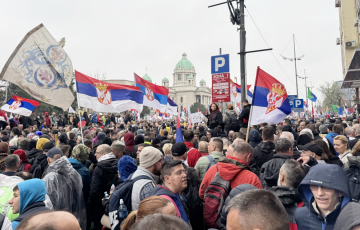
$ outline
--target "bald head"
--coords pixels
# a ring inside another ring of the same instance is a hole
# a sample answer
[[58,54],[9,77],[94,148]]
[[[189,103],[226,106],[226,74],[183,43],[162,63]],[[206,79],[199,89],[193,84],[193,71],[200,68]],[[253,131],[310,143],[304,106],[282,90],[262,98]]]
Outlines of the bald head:
[[41,212],[26,218],[18,225],[17,230],[46,230],[50,229],[55,230],[79,230],[81,229],[78,221],[75,216],[68,212],[62,211],[44,211],[46,212]]

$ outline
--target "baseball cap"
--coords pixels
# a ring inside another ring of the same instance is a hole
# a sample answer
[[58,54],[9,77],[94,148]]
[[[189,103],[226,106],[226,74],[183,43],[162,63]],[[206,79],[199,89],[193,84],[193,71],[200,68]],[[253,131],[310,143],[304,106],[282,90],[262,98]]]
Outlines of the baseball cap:
[[304,145],[300,145],[297,147],[301,150],[314,152],[316,155],[321,156],[323,152],[323,151],[319,145],[315,143],[310,143],[312,142],[308,143]]
[[178,142],[173,145],[171,149],[173,157],[174,156],[181,156],[185,154],[188,150],[187,146],[183,143],[182,142]]
[[47,157],[52,158],[54,158],[55,155],[60,154],[62,157],[63,155],[63,153],[61,149],[57,147],[53,147],[55,148],[52,148],[46,153]]

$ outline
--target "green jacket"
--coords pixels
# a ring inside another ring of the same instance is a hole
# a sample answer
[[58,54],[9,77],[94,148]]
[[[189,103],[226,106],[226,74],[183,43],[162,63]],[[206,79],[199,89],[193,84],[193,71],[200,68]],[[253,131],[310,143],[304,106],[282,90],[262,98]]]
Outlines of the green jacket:
[[[202,181],[204,177],[208,167],[210,163],[209,158],[208,160],[207,156],[202,156],[204,157],[199,158],[195,166],[195,168],[197,171],[201,180]],[[209,154],[209,155],[213,157],[216,163],[218,162],[220,158],[224,157],[224,155],[222,152],[214,151]]]

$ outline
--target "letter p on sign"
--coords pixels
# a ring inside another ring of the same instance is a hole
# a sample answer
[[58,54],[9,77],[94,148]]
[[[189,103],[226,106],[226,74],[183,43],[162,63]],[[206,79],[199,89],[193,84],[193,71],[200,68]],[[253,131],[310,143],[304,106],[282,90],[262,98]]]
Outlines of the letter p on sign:
[[215,71],[218,72],[220,67],[223,67],[225,65],[225,61],[224,57],[218,57],[216,58],[215,59]]

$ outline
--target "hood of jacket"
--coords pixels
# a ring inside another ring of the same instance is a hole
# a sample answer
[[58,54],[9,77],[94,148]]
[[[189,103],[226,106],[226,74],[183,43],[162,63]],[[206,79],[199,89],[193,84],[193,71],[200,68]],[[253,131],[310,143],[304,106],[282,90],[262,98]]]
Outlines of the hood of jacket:
[[276,186],[271,188],[271,191],[275,193],[275,195],[279,198],[281,202],[284,206],[288,206],[293,205],[302,201],[298,193],[297,189],[285,186]]
[[50,165],[48,166],[47,173],[53,172],[67,175],[73,169],[71,164],[66,156],[64,156],[55,161]]
[[45,112],[44,114],[45,118],[48,114],[48,112]]
[[108,153],[102,156],[98,159],[98,163],[99,162],[110,159],[115,158],[116,158],[112,152]]
[[117,170],[117,166],[118,160],[114,157],[115,158],[110,158],[103,160],[97,164],[97,167],[99,167],[103,169],[103,170],[112,174],[115,172],[116,173],[118,169]]
[[313,166],[302,181],[298,189],[299,194],[302,200],[309,210],[312,205],[313,199],[313,195],[310,189],[310,185],[322,186],[328,188],[333,189],[340,192],[344,194],[344,196],[342,199],[340,208],[342,209],[351,199],[350,196],[350,191],[349,187],[348,180],[344,171],[341,167],[333,164],[318,164]]
[[124,136],[124,140],[126,148],[130,150],[132,152],[134,148],[135,144],[135,137],[133,133],[129,132],[130,133],[126,133]]
[[359,203],[351,202],[345,206],[339,215],[336,221],[336,223],[334,229],[334,230],[351,229],[355,226],[360,225],[360,219],[358,215],[360,211],[360,205]]
[[276,186],[277,184],[279,174],[279,170],[283,164],[287,159],[292,159],[292,157],[287,155],[281,154],[275,154],[271,160],[267,162],[267,166],[265,168],[264,175],[264,179],[268,186]]
[[228,113],[230,115],[238,115],[236,111],[234,110],[227,110],[225,114]]
[[16,150],[15,150],[13,154],[14,154],[18,155],[21,161],[21,164],[25,164],[28,163],[26,154],[24,150],[20,149]]
[[241,170],[248,169],[249,169],[245,162],[238,158],[229,156],[228,157],[224,157],[220,159],[217,165],[219,174],[222,178],[229,181],[233,180]]
[[40,202],[45,200],[45,196],[47,192],[45,182],[42,180],[35,178],[36,179],[32,179],[24,181],[18,184],[19,191],[20,195],[20,203],[19,214],[21,215],[26,207],[36,202]]
[[350,168],[352,166],[360,168],[360,156],[348,156],[348,162]]
[[259,130],[254,129],[250,131],[249,136],[249,141],[252,142],[261,142],[262,140],[262,139],[258,131]]
[[261,143],[257,145],[258,149],[265,153],[269,153],[273,152],[275,148],[275,144],[273,142],[269,141],[265,142],[261,142]]
[[84,167],[84,165],[75,159],[70,158],[68,159],[74,169],[77,170],[82,169],[80,168]]

